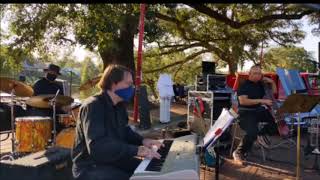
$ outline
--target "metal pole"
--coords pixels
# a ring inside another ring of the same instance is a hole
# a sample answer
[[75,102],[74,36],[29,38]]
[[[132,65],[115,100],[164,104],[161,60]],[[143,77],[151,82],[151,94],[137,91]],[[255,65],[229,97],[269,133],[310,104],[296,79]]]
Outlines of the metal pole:
[[138,53],[137,66],[136,75],[135,86],[136,86],[135,90],[134,105],[134,122],[137,122],[138,118],[138,102],[140,91],[141,78],[142,72],[141,73],[142,55],[142,48],[144,29],[144,25],[145,9],[146,5],[144,4],[140,4],[140,18],[139,23],[140,21],[139,28],[139,36]]
[[50,100],[50,104],[52,105],[53,109],[53,137],[52,146],[54,147],[56,144],[56,99],[58,95],[60,90],[57,90],[56,94],[53,99]]
[[70,77],[70,98],[72,95],[72,76],[73,72],[71,70],[70,73],[71,74]]
[[296,180],[299,180],[300,178],[300,112],[298,112],[298,120],[297,135],[297,158],[296,173]]
[[14,156],[16,152],[15,145],[16,145],[15,142],[16,144],[15,135],[15,119],[14,110],[15,112],[14,107],[14,99],[13,97],[15,92],[14,88],[15,88],[14,86],[16,85],[13,85],[13,88],[11,92],[11,102],[10,107],[11,105],[10,109],[11,107],[11,132],[12,138],[11,136],[12,148],[12,152]]

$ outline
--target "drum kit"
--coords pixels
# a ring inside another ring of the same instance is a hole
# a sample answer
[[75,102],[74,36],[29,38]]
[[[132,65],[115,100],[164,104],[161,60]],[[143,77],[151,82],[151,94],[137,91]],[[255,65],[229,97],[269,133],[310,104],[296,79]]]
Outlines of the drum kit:
[[[24,153],[30,153],[37,152],[44,149],[56,146],[61,146],[71,148],[73,143],[74,133],[74,129],[76,120],[80,105],[80,103],[74,103],[74,99],[68,96],[58,95],[59,91],[55,94],[45,95],[33,96],[33,88],[23,83],[10,78],[0,77],[0,90],[6,93],[10,93],[11,120],[12,150],[11,154],[9,156],[10,159],[14,159]],[[24,103],[32,107],[38,108],[53,109],[53,117],[30,116],[20,117],[15,117],[14,105],[16,104],[18,97],[25,97]],[[71,111],[67,114],[56,114],[56,107],[63,107],[66,106],[71,106]],[[62,130],[57,137],[56,124],[56,116],[58,116],[58,122],[68,129]],[[67,140],[71,142],[63,142]],[[58,140],[60,144],[56,144]]]

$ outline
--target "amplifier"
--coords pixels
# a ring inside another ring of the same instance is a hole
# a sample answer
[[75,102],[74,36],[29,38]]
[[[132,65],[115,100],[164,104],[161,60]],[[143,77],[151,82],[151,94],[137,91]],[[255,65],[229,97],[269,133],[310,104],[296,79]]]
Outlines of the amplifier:
[[36,152],[14,160],[9,160],[1,161],[0,166],[0,179],[3,180],[22,180],[20,179],[27,180],[69,180],[73,179],[72,176],[72,163],[71,158],[70,149],[60,148],[51,148],[47,150]]

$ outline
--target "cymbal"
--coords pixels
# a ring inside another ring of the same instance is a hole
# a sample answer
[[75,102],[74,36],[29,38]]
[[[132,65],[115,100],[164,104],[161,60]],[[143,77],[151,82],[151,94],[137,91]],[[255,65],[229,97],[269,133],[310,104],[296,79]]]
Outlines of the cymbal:
[[[49,108],[53,107],[50,104],[50,100],[54,98],[55,96],[55,94],[50,94],[46,95],[42,95],[30,97],[25,103],[33,107],[40,108]],[[69,96],[57,95],[56,102],[56,106],[59,107],[69,105],[75,100]]]
[[80,91],[87,90],[93,87],[100,81],[101,75],[98,76],[93,78],[89,80],[80,86],[79,89]]
[[5,92],[7,93],[11,93],[12,90],[14,90],[14,95],[22,97],[29,97],[33,95],[33,89],[32,87],[21,82],[10,78],[4,77],[0,77],[0,90]]

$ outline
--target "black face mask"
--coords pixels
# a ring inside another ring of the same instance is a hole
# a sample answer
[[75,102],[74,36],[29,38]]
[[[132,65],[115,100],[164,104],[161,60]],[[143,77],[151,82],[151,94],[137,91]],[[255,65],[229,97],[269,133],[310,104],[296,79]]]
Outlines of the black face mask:
[[46,76],[46,77],[49,81],[53,81],[58,77],[56,75],[48,73]]

